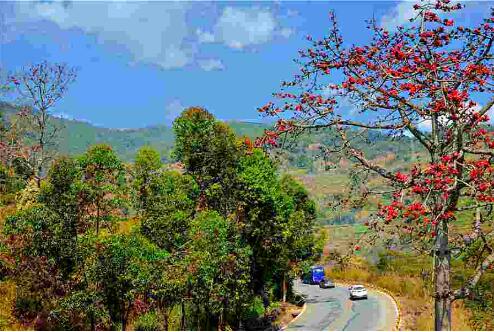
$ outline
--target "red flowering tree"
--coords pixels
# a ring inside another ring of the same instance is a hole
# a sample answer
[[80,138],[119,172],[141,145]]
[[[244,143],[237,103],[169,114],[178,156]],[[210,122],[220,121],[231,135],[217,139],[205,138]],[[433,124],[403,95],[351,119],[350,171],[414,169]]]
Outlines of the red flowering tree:
[[[451,329],[451,304],[454,300],[468,296],[484,273],[494,262],[494,230],[484,221],[494,206],[494,133],[490,128],[487,114],[493,105],[493,68],[494,12],[476,27],[458,27],[451,18],[453,11],[461,10],[462,6],[445,0],[433,2],[425,2],[414,6],[416,15],[408,24],[389,32],[370,20],[368,27],[372,34],[372,40],[365,45],[359,46],[345,44],[333,14],[330,15],[331,26],[327,36],[319,40],[308,37],[311,47],[300,52],[301,72],[291,81],[282,83],[282,92],[275,94],[276,100],[260,108],[259,112],[279,118],[274,129],[267,132],[257,143],[278,145],[284,136],[329,127],[337,136],[331,146],[323,146],[326,153],[341,153],[358,167],[385,179],[393,198],[391,203],[380,206],[377,217],[368,226],[378,231],[388,224],[398,225],[406,234],[428,245],[434,256],[435,330]],[[354,142],[372,131],[394,136],[406,134],[421,144],[428,159],[416,165],[410,165],[408,172],[395,172],[372,161]],[[452,289],[450,281],[451,249],[466,250],[474,244],[479,248],[475,272],[464,286],[456,290]],[[453,238],[450,228],[458,216],[467,213],[472,217],[473,232]],[[350,112],[344,107],[350,103],[358,112]],[[430,124],[426,130],[422,124]]]

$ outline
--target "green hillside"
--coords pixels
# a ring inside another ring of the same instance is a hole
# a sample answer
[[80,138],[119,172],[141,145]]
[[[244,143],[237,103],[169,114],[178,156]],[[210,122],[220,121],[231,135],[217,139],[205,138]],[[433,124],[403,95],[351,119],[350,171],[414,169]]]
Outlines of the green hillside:
[[[136,152],[141,146],[150,145],[159,151],[164,161],[170,161],[170,153],[174,140],[172,128],[165,125],[160,125],[136,129],[112,129],[95,126],[87,122],[55,118],[58,126],[62,128],[59,137],[58,151],[63,154],[74,155],[82,154],[90,146],[97,143],[106,143],[112,146],[117,153],[123,160],[128,162],[133,160]],[[228,123],[238,136],[248,136],[252,138],[262,135],[265,125],[251,122],[232,121]],[[0,111],[7,118],[16,113],[16,109],[9,104],[5,103],[0,103]]]
[[[302,181],[309,190],[318,207],[318,219],[320,224],[348,224],[359,223],[366,215],[361,209],[353,210],[345,210],[339,209],[337,213],[329,206],[347,190],[350,183],[352,168],[350,163],[332,156],[324,156],[319,146],[330,146],[337,143],[337,135],[329,130],[320,130],[315,132],[298,135],[295,139],[287,141],[283,149],[274,149],[271,154],[277,159],[280,169],[284,172],[290,173]],[[84,153],[88,147],[97,143],[110,144],[124,162],[132,162],[138,149],[145,145],[151,146],[160,152],[163,162],[172,162],[171,153],[175,140],[172,127],[161,125],[136,129],[113,129],[98,127],[86,122],[56,118],[55,120],[62,129],[60,135],[57,148],[59,153],[70,155],[79,155]],[[410,162],[419,161],[421,152],[418,145],[411,139],[407,137],[393,137],[373,134],[359,138],[357,145],[364,151],[366,156],[375,162],[390,169],[401,170]],[[268,125],[259,123],[236,121],[227,122],[238,136],[247,136],[253,138],[261,136]],[[16,112],[15,108],[3,102],[0,106],[0,112],[5,113],[7,118]],[[371,178],[377,186],[382,180],[375,178]]]

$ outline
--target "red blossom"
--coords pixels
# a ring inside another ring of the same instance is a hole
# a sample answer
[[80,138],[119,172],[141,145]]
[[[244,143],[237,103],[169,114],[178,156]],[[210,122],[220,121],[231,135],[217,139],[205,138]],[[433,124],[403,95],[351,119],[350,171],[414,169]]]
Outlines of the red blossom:
[[403,183],[407,182],[408,178],[408,176],[400,172],[397,172],[395,175],[396,180],[399,182]]

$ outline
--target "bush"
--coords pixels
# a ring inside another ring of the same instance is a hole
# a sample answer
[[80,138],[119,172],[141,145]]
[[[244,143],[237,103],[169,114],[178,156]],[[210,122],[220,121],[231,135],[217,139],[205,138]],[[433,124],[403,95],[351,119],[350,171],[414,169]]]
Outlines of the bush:
[[39,189],[36,180],[31,180],[23,190],[17,193],[16,200],[16,206],[18,210],[26,210],[35,205],[36,205],[39,193]]
[[263,315],[264,313],[265,308],[264,307],[262,298],[258,296],[256,296],[246,311],[245,310],[244,318],[248,320],[249,319],[254,319],[259,317]]
[[38,312],[42,311],[42,304],[40,299],[34,298],[30,296],[20,296],[18,295],[15,302],[14,310],[14,314],[22,320],[29,320],[34,318]]
[[160,317],[156,312],[157,311],[151,311],[138,316],[134,324],[134,330],[139,331],[155,331],[162,330],[162,323]]

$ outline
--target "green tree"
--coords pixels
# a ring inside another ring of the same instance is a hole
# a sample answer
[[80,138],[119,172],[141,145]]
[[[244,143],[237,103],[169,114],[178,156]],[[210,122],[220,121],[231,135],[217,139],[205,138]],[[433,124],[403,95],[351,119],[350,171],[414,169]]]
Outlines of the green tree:
[[235,204],[234,200],[235,172],[240,154],[240,150],[234,133],[227,125],[216,120],[213,115],[204,109],[194,107],[186,110],[174,121],[173,128],[176,138],[174,154],[177,159],[185,165],[186,172],[192,175],[199,185],[201,190],[201,197],[199,203],[200,208],[208,207],[218,211],[224,216],[233,211]]
[[150,194],[150,184],[153,178],[161,167],[162,165],[159,153],[153,148],[149,146],[144,146],[137,151],[134,166],[134,181],[133,185],[136,193],[136,208],[139,210],[146,210],[147,204]]
[[316,214],[315,203],[309,198],[307,190],[297,181],[291,175],[283,175],[280,182],[282,191],[293,201],[294,209],[284,225],[283,233],[283,240],[284,244],[279,257],[281,268],[281,289],[283,301],[286,301],[286,297],[290,280],[295,274],[300,272],[302,264],[312,261],[320,257],[320,248],[316,246],[318,242],[315,237],[315,220]]
[[94,264],[90,268],[91,281],[100,293],[111,320],[113,329],[119,327],[124,331],[127,326],[129,315],[136,299],[146,293],[149,288],[157,264],[164,261],[169,254],[165,251],[161,250],[143,237],[136,234],[129,235],[114,235],[102,239],[97,242]]
[[165,262],[160,262],[156,266],[152,277],[150,289],[150,294],[156,301],[163,318],[163,330],[169,330],[169,319],[171,311],[175,305],[182,304],[182,319],[185,319],[184,315],[185,301],[187,281],[187,268],[181,256],[176,255],[174,256],[169,256]]
[[312,259],[317,252],[315,248],[314,230],[315,216],[315,205],[302,185],[289,176],[279,177],[276,166],[263,151],[255,149],[251,154],[247,154],[241,159],[238,176],[239,187],[238,192],[239,207],[237,217],[243,237],[253,250],[252,270],[253,286],[255,293],[261,295],[266,306],[269,304],[268,287],[274,286],[275,292],[285,298],[287,286],[299,266],[303,261]]
[[[35,320],[42,322],[48,315],[50,310],[54,308],[57,301],[66,290],[68,285],[67,280],[63,277],[66,255],[66,251],[63,233],[63,228],[57,215],[43,205],[38,204],[20,211],[6,219],[3,231],[9,240],[7,244],[7,255],[12,263],[10,274],[16,282],[16,300],[14,311],[17,317],[27,321]],[[39,328],[46,329],[42,324]]]
[[249,272],[249,258],[251,254],[249,248],[242,245],[232,228],[232,224],[215,211],[203,211],[197,215],[191,223],[190,230],[190,241],[187,248],[188,252],[186,259],[188,264],[191,292],[193,300],[197,329],[225,328],[228,317],[232,317],[232,321],[239,322],[241,310],[250,299],[248,287],[250,283]]
[[163,171],[154,175],[150,180],[148,188],[149,194],[146,208],[143,212],[141,224],[141,232],[154,243],[170,252],[174,252],[186,242],[189,223],[193,216],[199,190],[197,185],[191,176],[187,175],[183,175],[175,171]]
[[252,154],[245,155],[240,162],[238,178],[239,184],[238,197],[239,205],[237,217],[244,240],[251,246],[253,251],[252,272],[252,286],[256,294],[262,295],[265,306],[269,304],[269,300],[267,288],[277,271],[277,264],[283,241],[283,224],[293,209],[293,203],[282,193],[275,166],[262,151],[255,149]]
[[93,146],[83,155],[79,159],[79,163],[82,170],[83,198],[86,210],[85,212],[89,219],[94,222],[96,229],[96,233],[99,234],[101,223],[110,224],[116,219],[116,212],[119,212],[126,204],[124,168],[122,163],[110,146],[103,144]]
[[47,179],[42,184],[38,200],[57,216],[57,222],[60,228],[60,240],[61,244],[59,262],[59,268],[63,270],[64,276],[68,276],[74,269],[76,253],[77,240],[77,236],[85,227],[81,223],[81,213],[79,206],[78,198],[81,187],[81,172],[76,161],[74,159],[66,157],[61,157],[54,162],[49,170]]

